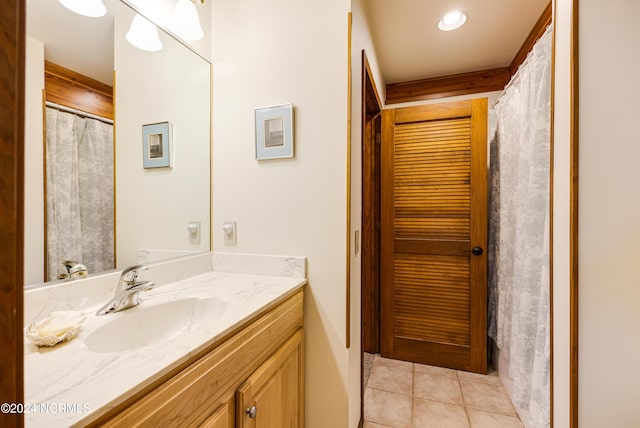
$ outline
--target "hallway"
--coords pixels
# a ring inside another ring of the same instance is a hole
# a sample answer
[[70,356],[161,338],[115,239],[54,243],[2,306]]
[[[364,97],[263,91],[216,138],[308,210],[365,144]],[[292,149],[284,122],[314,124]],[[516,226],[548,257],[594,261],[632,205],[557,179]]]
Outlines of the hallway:
[[519,428],[523,427],[500,380],[495,372],[486,375],[481,375],[449,369],[388,359],[375,355],[369,373],[365,373],[365,381],[364,428]]

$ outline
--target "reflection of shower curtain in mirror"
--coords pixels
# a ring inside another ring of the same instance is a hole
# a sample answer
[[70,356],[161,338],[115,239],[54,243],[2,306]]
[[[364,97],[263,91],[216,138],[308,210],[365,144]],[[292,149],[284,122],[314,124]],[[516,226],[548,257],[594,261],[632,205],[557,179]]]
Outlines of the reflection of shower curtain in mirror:
[[114,164],[113,141],[113,125],[94,119],[46,107],[46,194],[47,216],[47,280],[53,280],[65,270],[61,263],[67,259],[85,264],[90,274],[114,268],[114,205],[113,168]]

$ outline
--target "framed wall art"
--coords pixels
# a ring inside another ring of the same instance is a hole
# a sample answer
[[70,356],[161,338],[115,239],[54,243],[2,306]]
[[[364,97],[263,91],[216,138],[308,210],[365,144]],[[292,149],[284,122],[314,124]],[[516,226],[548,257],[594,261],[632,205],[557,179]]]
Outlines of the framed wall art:
[[171,124],[167,122],[143,125],[143,166],[145,169],[154,168],[171,167]]
[[294,158],[293,125],[293,108],[292,103],[257,108],[255,110],[255,131],[256,159],[260,160],[284,158]]

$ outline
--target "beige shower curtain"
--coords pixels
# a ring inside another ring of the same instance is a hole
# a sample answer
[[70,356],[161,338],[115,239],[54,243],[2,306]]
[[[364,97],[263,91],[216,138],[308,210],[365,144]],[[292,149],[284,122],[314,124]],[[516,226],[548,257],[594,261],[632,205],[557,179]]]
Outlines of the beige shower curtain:
[[86,265],[89,273],[102,271],[114,268],[114,248],[113,125],[98,120],[59,110],[52,107],[46,107],[46,181],[47,243],[47,280],[54,280],[65,271],[62,262],[66,260],[72,260]]

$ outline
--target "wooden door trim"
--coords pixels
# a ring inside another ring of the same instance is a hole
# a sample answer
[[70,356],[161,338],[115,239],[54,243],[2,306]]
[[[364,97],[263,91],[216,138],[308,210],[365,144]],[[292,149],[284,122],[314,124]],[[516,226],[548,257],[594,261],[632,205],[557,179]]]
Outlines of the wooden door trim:
[[[361,215],[361,320],[361,347],[360,354],[361,364],[360,368],[361,380],[364,379],[364,354],[367,349],[373,349],[376,353],[380,353],[380,332],[379,259],[380,250],[379,241],[379,232],[376,227],[379,220],[379,179],[375,174],[376,168],[379,174],[379,154],[380,146],[370,138],[367,129],[376,132],[376,123],[380,122],[380,116],[382,109],[382,103],[366,53],[364,48],[361,52],[361,132],[362,178],[361,201],[362,206]],[[364,408],[364,386],[361,381],[360,395],[361,399],[361,409],[360,428],[363,424]],[[368,204],[372,197],[377,208],[371,210]],[[373,288],[371,279],[377,277],[377,290]]]
[[361,88],[362,92],[361,109],[362,184],[362,215],[361,276],[362,280],[361,301],[362,312],[361,325],[362,348],[365,352],[372,349],[375,353],[379,353],[379,290],[372,289],[372,282],[377,275],[379,281],[379,257],[375,261],[376,255],[379,255],[379,234],[376,229],[379,214],[379,210],[370,205],[377,205],[376,186],[377,179],[373,174],[380,165],[376,165],[376,152],[379,148],[371,138],[371,132],[375,132],[375,124],[382,109],[382,106],[375,82],[365,50],[362,50],[361,55]]
[[[482,262],[471,263],[471,283],[487,283],[487,254],[488,232],[488,211],[487,207],[488,199],[487,161],[488,117],[488,98],[478,98],[471,101],[472,133],[472,166],[471,171],[484,171],[484,179],[478,180],[471,185],[471,210],[476,215],[475,219],[471,224],[471,238],[476,240],[471,242],[471,247],[481,245],[485,252],[479,256],[472,256],[473,260],[482,260]],[[476,370],[483,367],[486,371],[487,359],[487,304],[487,286],[483,287],[471,287],[470,306],[472,330],[478,326],[482,326],[482,334],[471,334],[470,355],[471,366]],[[474,302],[480,302],[480,307],[474,306]],[[477,141],[484,141],[484,144],[478,144]],[[472,175],[472,179],[477,178]]]
[[[5,403],[24,403],[23,372],[23,286],[24,242],[23,238],[24,220],[24,111],[25,67],[25,16],[26,2],[22,0],[5,0],[0,11],[0,21],[4,24],[0,42],[0,87],[0,135],[0,165],[2,169],[0,176],[0,234],[3,244],[0,250],[0,275],[3,279],[0,285],[0,340],[3,344],[0,359],[1,374],[0,379],[0,396]],[[24,427],[23,414],[10,414],[0,413],[0,425],[7,427]]]
[[[393,317],[390,310],[393,306],[394,296],[392,287],[380,287],[380,297],[386,304],[380,306],[380,346],[381,354],[386,355],[394,354],[393,328]],[[393,143],[397,109],[384,109],[382,113],[382,132],[381,165],[393,165],[394,159]],[[381,218],[392,218],[393,214],[394,186],[394,177],[392,171],[383,167],[381,171],[381,185],[380,212]],[[394,226],[392,221],[381,222],[381,243],[380,254],[381,262],[392,260],[394,251],[393,245],[382,245],[383,242],[392,242],[394,237]],[[393,282],[393,265],[391,264],[385,269],[381,269],[380,282],[389,284]]]

